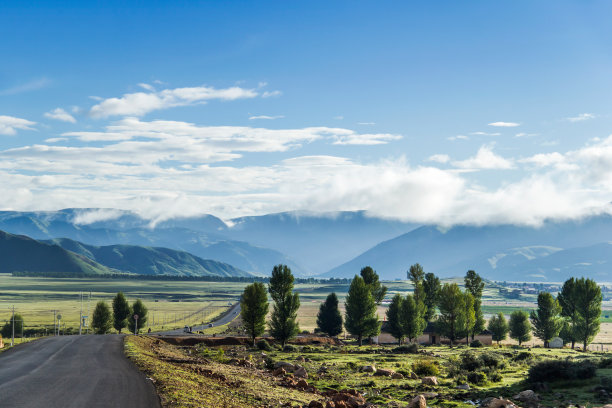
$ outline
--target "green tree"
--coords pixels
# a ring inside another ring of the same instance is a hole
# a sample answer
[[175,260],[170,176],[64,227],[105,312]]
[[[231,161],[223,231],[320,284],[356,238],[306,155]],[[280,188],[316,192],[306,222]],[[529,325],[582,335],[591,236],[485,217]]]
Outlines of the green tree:
[[503,313],[499,312],[498,314],[491,317],[488,323],[488,330],[492,332],[493,336],[491,338],[499,344],[501,340],[505,340],[509,331],[509,327]]
[[510,337],[519,342],[519,346],[524,342],[531,340],[531,325],[529,322],[529,316],[527,312],[520,310],[515,310],[510,316],[509,327],[510,333]]
[[108,305],[103,301],[98,301],[93,313],[91,323],[94,333],[99,334],[104,334],[108,333],[113,326],[113,319],[111,311]]
[[416,263],[417,264],[411,265],[407,274],[408,279],[412,282],[414,288],[414,292],[415,300],[424,302],[424,293],[423,282],[425,275],[423,268],[420,264]]
[[298,310],[300,306],[299,294],[293,292],[294,284],[294,278],[289,267],[281,264],[274,266],[268,287],[268,290],[274,303],[273,309],[269,326],[270,334],[284,347],[286,343],[297,335],[299,331],[299,326],[296,320]]
[[379,304],[383,301],[387,291],[387,287],[380,283],[378,274],[369,266],[367,266],[361,269],[360,274],[366,284],[369,288],[376,303]]
[[576,329],[577,338],[583,342],[583,350],[586,350],[588,345],[598,333],[600,329],[600,322],[602,298],[601,290],[596,282],[590,279],[580,278],[576,283],[579,295],[576,307],[579,315],[579,319]]
[[530,318],[534,328],[534,334],[544,342],[545,347],[549,348],[549,343],[551,339],[558,335],[562,327],[563,322],[560,316],[561,308],[559,305],[557,300],[548,292],[540,292],[537,299],[538,308],[534,311],[531,311]]
[[127,320],[130,313],[130,307],[123,293],[119,291],[115,297],[114,297],[112,302],[113,314],[113,327],[120,333],[127,325]]
[[423,282],[424,300],[424,304],[426,308],[425,318],[426,322],[430,322],[434,319],[437,305],[441,288],[440,279],[432,273],[427,273]]
[[465,288],[471,293],[474,298],[475,323],[471,332],[472,341],[475,337],[475,335],[480,333],[484,330],[486,322],[485,321],[481,306],[482,302],[482,295],[485,284],[480,276],[473,270],[468,270],[464,279]]
[[570,342],[572,349],[574,349],[576,340],[578,340],[577,326],[580,318],[577,307],[580,296],[581,296],[577,289],[578,289],[577,280],[572,277],[564,282],[560,293],[558,294],[557,299],[561,308],[561,316],[565,318],[569,327],[563,330],[563,338],[565,343]]
[[20,337],[23,330],[24,320],[21,314],[15,313],[13,317],[12,313],[9,318],[2,328],[0,334],[1,332],[2,337],[7,338],[12,338],[13,334],[13,321],[14,323],[14,328],[15,328],[14,332],[15,338]]
[[362,277],[356,275],[352,281],[345,302],[345,327],[348,332],[358,337],[358,342],[361,347],[363,338],[378,335],[380,331],[380,325],[376,316],[376,304],[368,287]]
[[462,306],[462,312],[459,317],[458,325],[461,329],[462,334],[466,337],[466,344],[469,344],[469,336],[473,331],[476,319],[474,308],[474,297],[470,292],[466,290],[462,295]]
[[562,327],[559,333],[559,337],[563,340],[563,344],[565,345],[570,342],[574,339],[575,339],[576,331],[572,329],[571,325],[567,319],[562,319],[563,321]]
[[436,324],[436,327],[440,334],[446,337],[450,340],[452,346],[455,340],[457,340],[461,331],[461,326],[459,325],[461,316],[464,312],[464,297],[459,287],[456,283],[450,284],[447,283],[442,286],[440,293],[440,298],[438,306],[440,311],[440,314]]
[[247,332],[252,341],[252,345],[255,346],[256,337],[260,336],[264,333],[266,324],[266,316],[269,308],[266,288],[264,284],[259,282],[254,283],[246,286],[241,297],[241,315],[242,321]]
[[403,328],[405,336],[408,337],[409,341],[416,340],[423,332],[426,326],[425,315],[425,307],[423,303],[419,301],[417,301],[413,295],[407,295],[401,305],[400,314],[401,325]]
[[402,324],[401,317],[401,313],[405,299],[399,294],[395,294],[391,301],[388,308],[386,312],[386,316],[388,323],[388,332],[399,341],[397,343],[401,345],[405,334],[404,326]]
[[[138,327],[137,333],[146,325],[147,319],[148,309],[139,298],[133,304],[131,308],[130,313],[128,317],[128,328],[131,333],[135,333]],[[138,315],[137,323],[133,316]]]
[[317,317],[317,325],[318,329],[332,337],[339,335],[342,331],[343,320],[338,307],[339,304],[338,299],[336,294],[332,292],[327,297],[324,303],[321,304],[319,310]]

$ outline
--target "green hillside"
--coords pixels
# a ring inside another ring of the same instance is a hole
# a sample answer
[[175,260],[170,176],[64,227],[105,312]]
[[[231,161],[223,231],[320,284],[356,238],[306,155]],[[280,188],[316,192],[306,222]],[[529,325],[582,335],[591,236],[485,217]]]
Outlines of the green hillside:
[[58,246],[38,241],[22,235],[15,235],[0,231],[0,273],[9,273],[18,272],[30,274],[59,276],[92,275],[118,273],[88,258],[66,250]]
[[124,245],[95,246],[64,238],[46,241],[83,256],[111,268],[131,273],[145,275],[201,276],[209,276],[246,277],[252,275],[229,264],[212,260],[206,260],[186,252],[166,248]]

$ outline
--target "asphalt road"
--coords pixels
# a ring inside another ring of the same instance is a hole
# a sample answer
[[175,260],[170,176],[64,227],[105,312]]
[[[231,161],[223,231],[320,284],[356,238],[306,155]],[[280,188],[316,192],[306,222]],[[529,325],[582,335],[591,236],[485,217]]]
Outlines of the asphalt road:
[[[235,304],[230,307],[227,313],[226,313],[220,318],[211,323],[213,327],[220,326],[228,323],[232,321],[239,314],[241,310],[240,306],[240,302],[236,302]],[[155,334],[176,336],[177,335],[191,335],[197,332],[205,329],[210,327],[208,323],[204,325],[192,326],[192,333],[186,333],[183,328],[175,330],[166,331],[160,332],[156,332]]]
[[86,335],[82,336],[62,336],[46,338],[18,346],[0,354],[0,408],[24,407],[31,408],[43,407],[47,408],[120,407],[151,408],[160,407],[159,399],[152,384],[125,356],[123,350],[123,335]]

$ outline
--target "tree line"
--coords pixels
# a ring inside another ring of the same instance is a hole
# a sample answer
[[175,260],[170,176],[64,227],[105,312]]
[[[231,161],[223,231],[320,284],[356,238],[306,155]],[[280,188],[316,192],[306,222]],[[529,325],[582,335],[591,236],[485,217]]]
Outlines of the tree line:
[[112,299],[112,309],[103,301],[98,301],[93,313],[91,323],[94,333],[99,334],[105,334],[110,332],[112,327],[119,333],[127,327],[130,333],[139,333],[146,323],[148,319],[148,309],[140,299],[137,299],[131,306],[121,291]]

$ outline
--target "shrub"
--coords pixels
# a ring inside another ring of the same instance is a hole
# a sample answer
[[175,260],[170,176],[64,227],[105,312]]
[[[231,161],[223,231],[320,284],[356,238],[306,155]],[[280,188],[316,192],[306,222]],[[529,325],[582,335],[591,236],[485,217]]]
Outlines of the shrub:
[[600,360],[598,366],[599,364],[599,368],[612,368],[612,357],[608,357]]
[[410,378],[411,374],[411,371],[404,369],[400,369],[396,371],[401,374],[406,378]]
[[476,339],[470,343],[470,347],[474,348],[478,348],[483,347],[483,344],[480,340]]
[[489,381],[494,382],[500,382],[503,380],[503,376],[502,375],[499,371],[495,370],[491,370],[487,373],[487,377]]
[[272,358],[268,357],[265,360],[265,368],[270,370],[274,369],[275,363],[276,363]]
[[411,344],[399,346],[392,349],[392,352],[398,354],[414,354],[418,353],[418,344],[414,343],[411,343]]
[[478,369],[483,367],[483,363],[476,353],[468,351],[461,354],[460,368],[467,371],[474,371]]
[[577,362],[569,360],[548,360],[537,363],[529,369],[528,377],[528,381],[532,383],[548,381],[563,380],[590,379],[595,376],[597,367],[592,361],[588,360]]
[[264,339],[259,339],[261,340],[257,341],[256,345],[259,350],[270,351],[272,351],[273,350],[269,343]]
[[297,348],[295,346],[291,345],[285,345],[283,349],[284,352],[296,352],[297,350]]
[[348,369],[355,371],[358,368],[356,362],[352,361],[350,361],[346,363]]
[[534,356],[531,353],[523,351],[524,352],[521,352],[512,358],[513,361],[518,362],[528,362],[532,360],[533,360]]
[[498,368],[502,369],[506,366],[504,358],[494,353],[484,353],[480,356],[480,360],[481,360],[484,367],[493,368]]
[[487,380],[487,376],[484,372],[478,371],[474,372],[469,372],[467,375],[467,379],[470,383],[478,385],[482,385],[486,384]]
[[422,359],[414,362],[412,366],[413,371],[419,376],[437,376],[439,373],[439,368],[436,362],[432,360]]

